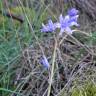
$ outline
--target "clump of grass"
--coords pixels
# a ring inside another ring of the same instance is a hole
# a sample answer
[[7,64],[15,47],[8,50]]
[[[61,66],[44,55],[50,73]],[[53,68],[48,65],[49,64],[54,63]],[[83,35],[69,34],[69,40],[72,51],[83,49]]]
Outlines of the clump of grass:
[[89,82],[82,87],[81,85],[81,88],[74,88],[72,91],[72,92],[71,96],[96,96],[96,85],[93,83],[91,82],[90,84],[90,80]]

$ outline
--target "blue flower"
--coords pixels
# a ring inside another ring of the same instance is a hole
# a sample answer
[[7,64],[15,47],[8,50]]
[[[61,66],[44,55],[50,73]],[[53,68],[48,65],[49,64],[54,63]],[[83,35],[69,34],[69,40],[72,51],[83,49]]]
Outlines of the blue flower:
[[72,8],[72,9],[68,11],[68,16],[67,14],[64,18],[61,13],[60,17],[59,15],[59,22],[53,23],[51,19],[49,21],[48,19],[48,24],[44,25],[43,23],[42,25],[43,29],[42,27],[41,32],[53,32],[57,29],[55,28],[60,28],[60,32],[59,35],[62,35],[63,32],[67,32],[67,34],[72,34],[73,30],[70,28],[73,26],[79,26],[79,23],[78,25],[77,20],[79,15],[78,14],[78,10],[77,10],[74,8]]
[[77,10],[74,8],[72,8],[72,9],[68,11],[68,15],[71,16],[76,16],[78,14],[78,10]]
[[40,61],[40,62],[45,68],[49,69],[50,65],[45,55],[43,55],[43,56]]
[[51,19],[49,21],[48,19],[48,24],[44,25],[43,23],[42,25],[43,29],[42,27],[41,32],[51,32],[55,31],[56,28],[54,23],[53,23]]
[[73,30],[69,27],[75,26],[73,25],[78,26],[77,20],[78,16],[78,15],[70,17],[69,15],[65,16],[65,19],[62,15],[62,13],[59,18],[59,23],[56,24],[56,27],[59,28],[60,28],[60,32],[59,35],[63,35],[61,34],[66,31],[68,34],[72,34]]

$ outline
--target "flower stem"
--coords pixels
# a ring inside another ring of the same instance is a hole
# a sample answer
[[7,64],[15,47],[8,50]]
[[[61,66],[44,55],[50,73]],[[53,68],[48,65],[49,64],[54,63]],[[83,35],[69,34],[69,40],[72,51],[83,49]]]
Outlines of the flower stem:
[[51,72],[49,80],[48,93],[48,95],[46,96],[50,96],[51,89],[53,77],[54,75],[54,68],[56,55],[57,44],[57,40],[55,38],[55,43],[53,55],[52,66]]

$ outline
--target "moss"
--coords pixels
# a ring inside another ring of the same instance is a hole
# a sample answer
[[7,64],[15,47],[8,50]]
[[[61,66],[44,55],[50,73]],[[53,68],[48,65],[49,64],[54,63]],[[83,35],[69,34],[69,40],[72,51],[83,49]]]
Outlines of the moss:
[[92,83],[88,83],[83,86],[85,87],[78,88],[74,88],[72,91],[72,92],[71,96],[96,96],[96,85],[95,85]]

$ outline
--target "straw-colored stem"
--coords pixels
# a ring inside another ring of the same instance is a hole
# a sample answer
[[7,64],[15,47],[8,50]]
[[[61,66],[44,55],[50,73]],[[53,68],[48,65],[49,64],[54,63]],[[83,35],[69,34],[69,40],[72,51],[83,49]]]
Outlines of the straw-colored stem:
[[46,96],[50,96],[51,89],[53,77],[54,75],[54,70],[55,62],[56,54],[57,44],[57,40],[55,38],[55,43],[53,55],[52,66],[51,72],[49,80],[48,93],[48,95]]

